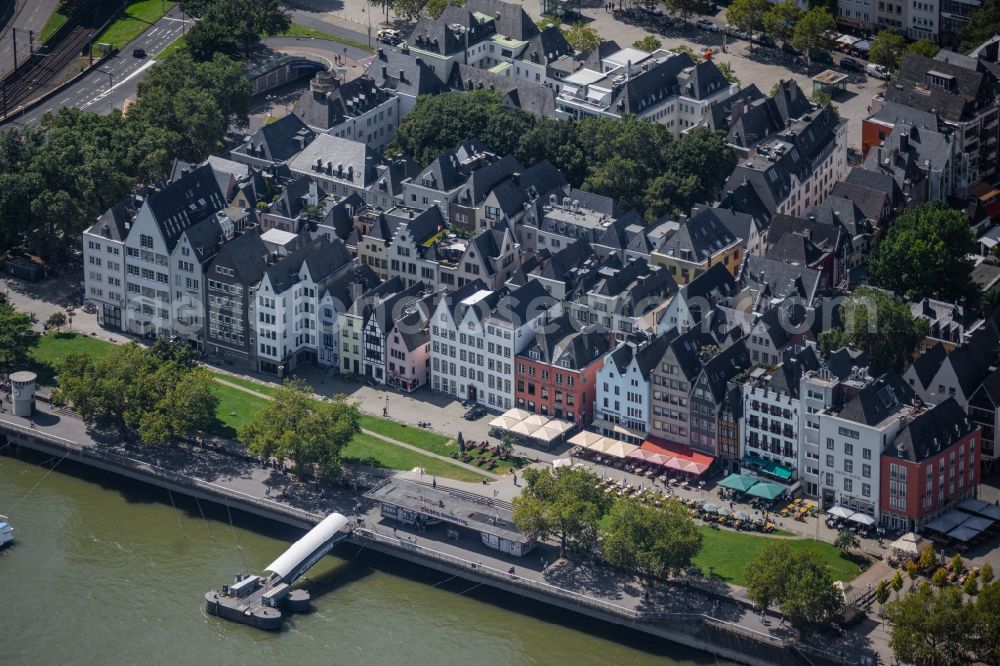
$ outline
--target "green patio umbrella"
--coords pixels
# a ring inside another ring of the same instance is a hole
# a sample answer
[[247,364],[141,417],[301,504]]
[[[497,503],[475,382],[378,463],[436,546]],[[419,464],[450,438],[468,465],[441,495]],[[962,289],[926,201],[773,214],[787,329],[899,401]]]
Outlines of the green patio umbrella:
[[720,507],[717,512],[719,515],[724,517],[728,516],[732,513],[731,510],[725,507]]
[[714,513],[718,511],[719,507],[712,503],[706,503],[702,508],[702,510],[708,513]]
[[753,486],[748,492],[748,494],[754,496],[770,500],[774,499],[781,495],[785,490],[785,486],[773,483],[765,482],[760,482]]
[[757,478],[739,474],[731,474],[719,483],[720,486],[742,492],[746,492],[760,481]]

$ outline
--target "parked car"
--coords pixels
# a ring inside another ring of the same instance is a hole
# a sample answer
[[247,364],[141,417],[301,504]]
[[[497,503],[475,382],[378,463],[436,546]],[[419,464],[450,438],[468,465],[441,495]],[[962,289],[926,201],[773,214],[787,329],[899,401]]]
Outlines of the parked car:
[[736,26],[731,24],[730,24],[725,27],[726,34],[732,37],[745,40],[749,38],[748,33]]
[[382,28],[377,33],[377,37],[378,41],[392,45],[399,44],[402,40],[401,33],[397,30],[389,28]]
[[478,405],[474,406],[465,413],[464,418],[471,421],[480,418],[486,414],[486,409]]
[[825,64],[828,65],[832,65],[834,61],[833,57],[829,51],[821,49],[811,49],[809,53],[809,57],[812,62]]
[[839,64],[842,69],[851,71],[860,72],[864,72],[865,70],[861,63],[849,57],[845,57],[841,59]]
[[803,52],[793,47],[791,43],[784,42],[781,49],[784,54],[795,57],[803,56]]
[[870,76],[877,79],[886,80],[890,78],[889,70],[884,66],[873,63],[869,63],[865,68],[865,72]]
[[698,19],[696,23],[697,28],[703,30],[711,32],[718,32],[719,28],[717,24],[707,19]]
[[139,47],[134,49],[132,53],[133,57],[138,58],[144,58],[148,55],[144,48]]

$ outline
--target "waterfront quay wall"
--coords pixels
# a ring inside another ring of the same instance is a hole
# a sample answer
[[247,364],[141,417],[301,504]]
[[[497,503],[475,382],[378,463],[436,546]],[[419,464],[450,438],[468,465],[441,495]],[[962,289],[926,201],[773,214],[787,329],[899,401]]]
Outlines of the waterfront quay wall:
[[[796,666],[807,663],[819,666],[850,663],[839,657],[705,615],[678,613],[651,613],[640,611],[560,587],[520,577],[401,539],[379,534],[365,526],[353,530],[353,539],[342,542],[456,576],[617,625],[624,626],[739,663],[751,666]],[[0,419],[0,435],[12,444],[183,494],[309,530],[325,516],[246,494],[226,486],[183,475],[150,463],[93,446],[82,445],[62,437]]]

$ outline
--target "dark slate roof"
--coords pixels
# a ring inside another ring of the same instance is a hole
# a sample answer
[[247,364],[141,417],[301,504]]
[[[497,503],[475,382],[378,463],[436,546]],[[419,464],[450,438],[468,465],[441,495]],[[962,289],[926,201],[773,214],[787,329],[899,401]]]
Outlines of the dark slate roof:
[[[831,195],[851,200],[869,221],[876,222],[880,220],[887,200],[891,208],[891,199],[888,199],[889,195],[884,191],[863,185],[844,181],[837,181],[831,191]],[[898,185],[892,177],[888,175],[888,180],[892,181],[893,189],[898,189]],[[883,174],[874,174],[880,176]]]
[[707,361],[703,366],[702,373],[712,394],[712,398],[717,406],[721,406],[727,385],[730,380],[741,372],[751,367],[750,355],[743,339],[724,349]]
[[866,368],[870,365],[867,354],[860,350],[848,347],[843,347],[828,354],[824,360],[823,363],[832,374],[841,380],[845,380],[851,375],[853,367]]
[[911,368],[916,375],[921,387],[927,389],[947,356],[947,351],[943,344],[939,342],[924,350],[913,362]]
[[868,170],[890,173],[901,187],[905,181],[915,182],[925,177],[929,169],[935,171],[943,171],[951,161],[954,138],[949,134],[943,134],[936,131],[897,123],[881,146],[872,147],[865,158],[864,165]]
[[315,137],[315,133],[295,114],[291,113],[280,118],[275,122],[264,125],[232,152],[272,162],[284,162],[291,158],[312,141]]
[[871,426],[876,426],[895,413],[904,405],[912,404],[915,397],[914,392],[898,374],[890,372],[869,383],[847,402],[838,415],[844,419]]
[[831,195],[806,211],[806,216],[824,226],[832,226],[843,225],[851,234],[857,234],[869,227],[865,213],[850,199],[836,195]]
[[975,428],[954,397],[948,399],[917,416],[906,424],[897,435],[892,446],[888,446],[883,454],[892,458],[898,458],[912,462],[919,462],[936,455],[969,434]]
[[522,55],[523,60],[538,64],[548,64],[564,55],[572,55],[574,51],[565,38],[561,30],[553,25],[547,24],[546,28],[530,39],[529,43]]
[[226,203],[215,177],[214,171],[210,165],[206,164],[196,168],[178,179],[169,183],[149,196],[146,202],[165,240],[168,252],[172,251],[182,232],[194,224],[225,207]]
[[[879,191],[888,196],[892,207],[897,208],[902,207],[906,202],[901,188],[890,175],[860,167],[855,167],[850,171],[846,180],[848,184],[861,186]],[[865,209],[858,201],[859,208]],[[853,198],[846,195],[842,195],[848,198]]]
[[995,330],[991,327],[987,326],[975,332],[968,342],[954,349],[948,354],[946,362],[951,365],[964,395],[969,396],[978,386],[989,372],[989,367],[996,362],[998,342]]
[[448,87],[457,90],[487,89],[498,91],[501,95],[501,99],[505,107],[522,109],[539,117],[552,117],[555,113],[555,92],[541,83],[536,83],[460,63],[454,62],[447,81]]
[[400,276],[393,276],[392,278],[380,283],[376,282],[374,286],[353,301],[348,312],[354,316],[362,316],[366,317],[370,311],[372,304],[381,298],[387,297],[404,289],[404,285]]
[[833,224],[824,224],[818,220],[802,219],[780,214],[776,214],[767,229],[767,244],[772,245],[789,235],[797,235],[809,240],[816,247],[824,251],[834,251],[844,241],[842,228]]
[[559,280],[569,283],[574,277],[574,270],[595,255],[593,248],[585,239],[578,239],[541,261],[533,273],[538,276],[554,280]]
[[312,280],[319,282],[351,262],[351,257],[343,244],[329,241],[324,235],[317,239],[304,244],[286,257],[267,269],[266,273],[276,293],[285,291],[297,282],[297,274],[303,265],[307,267]]
[[[739,219],[750,219],[742,213],[734,213],[725,209],[703,208],[681,224],[679,229],[657,250],[663,255],[680,258],[690,261],[703,262],[709,259],[715,254],[739,240],[723,219],[731,220],[736,227]],[[689,250],[693,255],[688,255]]]
[[374,318],[381,332],[384,337],[394,328],[395,322],[408,314],[415,302],[423,298],[426,287],[422,281],[418,281],[407,288],[389,295],[375,303],[368,314]]
[[574,370],[580,370],[604,356],[609,350],[609,340],[606,330],[599,326],[594,325],[578,328],[569,315],[563,314],[542,326],[536,334],[534,341],[522,354],[529,355],[533,351],[538,354],[542,362]]
[[[353,186],[363,188],[369,186],[375,179],[377,174],[375,158],[375,151],[363,143],[327,134],[319,134],[309,145],[289,162],[289,166],[292,171],[306,175],[318,175],[350,182]],[[315,168],[318,160],[323,170],[318,173]]]
[[750,147],[770,136],[786,129],[790,121],[797,119],[812,111],[812,105],[794,80],[779,81],[779,89],[772,98],[747,96],[741,103],[732,105],[730,115],[727,138],[730,143],[741,146]]
[[820,366],[819,356],[814,347],[806,347],[796,354],[793,350],[786,350],[783,355],[782,363],[770,377],[768,385],[771,389],[790,396],[794,399],[798,399],[800,390],[800,378],[807,372],[818,370]]
[[728,132],[730,125],[730,119],[733,108],[738,105],[749,104],[766,97],[755,84],[751,84],[741,89],[734,95],[724,100],[712,103],[710,110],[710,118],[711,128],[718,131]]
[[516,328],[537,317],[557,303],[540,282],[534,279],[512,291],[500,290],[505,292],[492,315],[495,319],[511,322]]
[[569,198],[580,202],[580,207],[584,209],[607,215],[611,217],[618,215],[618,208],[613,198],[583,190],[572,188]]
[[1000,406],[1000,370],[995,370],[988,375],[983,381],[980,387],[979,391],[984,392],[994,406]]
[[714,94],[730,85],[712,61],[706,61],[696,64],[687,53],[679,53],[651,63],[648,69],[632,74],[612,100],[612,111],[620,114],[629,113],[639,115],[647,108],[653,106],[669,96],[678,94],[697,99],[701,99]]
[[588,53],[583,63],[587,68],[598,72],[603,71],[603,65],[602,60],[623,49],[615,40],[604,40],[595,49]]
[[[976,100],[987,94],[987,82],[983,73],[951,63],[941,61],[918,54],[907,53],[898,71],[888,83],[885,94],[886,100],[937,113],[945,121],[954,122],[968,119],[974,111]],[[939,73],[954,80],[954,89],[945,90],[933,85],[927,85],[932,73]]]
[[260,237],[260,231],[258,227],[247,231],[228,242],[224,243],[212,263],[222,263],[233,268],[243,285],[250,286],[258,284],[263,276],[268,266],[269,250]]
[[271,212],[290,218],[296,217],[301,211],[304,206],[304,198],[309,191],[310,179],[306,176],[302,176],[296,175],[294,179],[287,182],[281,194],[272,206]]
[[716,299],[735,295],[737,291],[736,281],[723,264],[714,264],[703,273],[695,278],[688,284],[680,289],[688,301],[695,298]]
[[463,318],[466,306],[462,305],[462,301],[480,291],[486,290],[488,286],[479,278],[469,282],[455,290],[442,296],[441,300],[437,303],[439,307],[442,302],[451,315],[456,324]]
[[494,161],[473,171],[466,182],[462,192],[459,196],[459,204],[475,207],[482,203],[491,190],[500,182],[525,169],[513,155],[506,155]]
[[648,378],[650,373],[657,365],[665,352],[667,347],[673,339],[671,331],[667,334],[661,335],[656,337],[640,349],[635,355],[635,360],[642,376]]
[[667,345],[674,356],[680,369],[687,381],[692,382],[696,380],[703,367],[701,350],[714,348],[718,346],[717,340],[710,334],[706,332],[700,327],[695,327],[671,338]]
[[[355,234],[356,229],[354,216],[365,207],[365,202],[355,191],[329,207],[323,219],[322,224],[333,229],[338,237],[343,241],[347,242]],[[356,242],[356,238],[352,239]]]
[[869,119],[882,124],[893,125],[900,123],[907,125],[937,129],[942,125],[939,116],[935,113],[910,106],[889,101],[885,101],[880,109],[869,117]]
[[485,260],[482,263],[488,275],[494,274],[494,266],[493,261],[501,256],[505,231],[510,228],[505,225],[498,225],[498,226],[487,229],[472,238],[469,245]]
[[364,294],[376,288],[381,284],[381,280],[368,265],[355,261],[347,269],[338,272],[326,287],[325,291],[338,306],[338,312],[348,312],[353,305],[356,295]]
[[803,235],[799,234],[788,234],[779,238],[777,242],[767,248],[764,256],[770,259],[787,263],[797,263],[803,265],[810,266],[821,260],[828,253],[819,248]]
[[216,254],[223,239],[223,232],[219,222],[213,213],[186,229],[181,235],[186,237],[194,252],[194,256],[200,264],[205,264]]
[[373,109],[387,101],[390,96],[386,89],[379,87],[374,79],[364,75],[355,78],[345,83],[340,84],[327,73],[321,71],[316,77],[327,76],[334,87],[330,92],[324,92],[308,89],[302,92],[293,108],[293,114],[301,119],[308,126],[322,131],[342,123],[348,118],[356,117]]
[[395,50],[387,50],[383,48],[367,67],[365,75],[373,80],[378,86],[391,89],[399,93],[414,97],[426,94],[436,94],[447,90],[445,83],[421,58]]
[[98,219],[91,229],[91,233],[100,235],[111,240],[122,242],[127,236],[129,228],[135,216],[134,201],[133,197],[129,195],[120,200],[104,212]]

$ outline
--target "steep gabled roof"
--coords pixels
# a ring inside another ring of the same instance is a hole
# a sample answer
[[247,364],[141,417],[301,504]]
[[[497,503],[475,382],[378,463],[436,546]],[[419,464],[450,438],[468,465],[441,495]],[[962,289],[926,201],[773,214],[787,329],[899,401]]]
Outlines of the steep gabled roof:
[[604,356],[608,351],[610,345],[606,330],[599,326],[593,325],[578,328],[569,315],[563,314],[542,326],[536,334],[533,342],[523,353],[530,356],[532,352],[537,353],[541,361],[547,364],[575,370],[579,370]]
[[919,462],[936,455],[969,434],[976,426],[972,423],[954,398],[948,398],[943,402],[924,412],[905,424],[894,440],[893,445],[886,448],[883,455],[915,462]]
[[509,322],[516,328],[541,315],[557,303],[538,280],[532,280],[512,291],[500,290],[505,292],[492,315],[493,319]]
[[717,407],[721,406],[729,380],[733,378],[741,372],[751,367],[751,361],[749,352],[743,339],[725,348],[703,364],[702,374],[711,392],[711,396]]
[[913,404],[915,397],[914,392],[898,374],[890,372],[869,383],[847,402],[839,414],[841,418],[869,426],[877,426],[890,416],[898,412],[902,406]]
[[188,228],[225,207],[226,202],[218,185],[213,168],[207,162],[149,195],[146,203],[165,241],[168,252],[172,251],[181,234]]
[[232,152],[274,162],[283,162],[289,160],[315,138],[315,134],[296,114],[292,113],[284,116],[272,123],[263,125],[240,146]]
[[916,375],[922,389],[927,389],[947,356],[947,351],[943,344],[939,342],[924,350],[913,362],[911,368]]
[[816,296],[822,283],[822,272],[803,265],[798,265],[751,254],[746,259],[742,276],[745,285],[756,291],[763,291],[765,295],[772,299],[797,298],[801,299],[808,306]]

